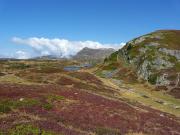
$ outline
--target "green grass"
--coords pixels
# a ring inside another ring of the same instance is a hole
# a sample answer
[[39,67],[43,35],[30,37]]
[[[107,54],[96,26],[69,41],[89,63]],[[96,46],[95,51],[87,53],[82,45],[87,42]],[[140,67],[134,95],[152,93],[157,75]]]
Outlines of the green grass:
[[175,56],[168,55],[168,60],[172,63],[178,62],[177,61],[177,60]]
[[43,130],[37,127],[30,124],[20,124],[22,125],[18,125],[14,128],[10,130],[8,135],[56,135],[54,133]]
[[10,106],[0,103],[0,113],[7,113],[11,111],[11,110]]
[[60,101],[65,99],[63,96],[51,94],[52,95],[48,95],[47,99],[48,103],[50,103],[54,101]]
[[121,134],[117,129],[103,128],[105,127],[103,127],[96,128],[96,132],[95,130],[96,135],[121,135]]
[[[125,92],[120,96],[124,96],[122,97],[129,99],[133,102],[137,102],[136,101],[148,106],[152,106],[151,107],[162,111],[165,112],[175,115],[179,117],[180,115],[180,109],[175,109],[174,106],[180,106],[180,99],[177,99],[173,97],[170,95],[166,94],[161,91],[152,91],[152,90],[145,87],[139,84],[134,85],[130,84],[125,86],[133,89],[133,92],[128,92],[130,91]],[[166,104],[161,104],[155,101],[162,101]],[[144,95],[148,97],[149,98],[145,98]]]
[[22,101],[18,100],[15,100],[8,99],[4,100],[0,100],[0,111],[1,113],[5,113],[9,112],[13,109],[16,109],[22,107],[29,107],[34,106],[39,104],[39,101],[34,99],[23,99]]
[[47,98],[46,96],[47,100],[46,99],[47,103],[43,104],[42,107],[47,110],[51,110],[53,107],[53,102],[56,101],[60,101],[65,99],[63,96],[51,94],[52,95],[48,95]]
[[51,110],[53,107],[54,106],[50,103],[46,103],[42,105],[45,110]]
[[17,84],[23,84],[30,85],[37,84],[37,83],[30,81],[27,80],[23,78],[16,76],[13,74],[6,74],[8,75],[0,76],[0,82],[4,83]]
[[164,45],[168,44],[167,48],[170,49],[179,49],[180,40],[179,36],[180,38],[180,31],[163,31],[163,34],[165,38],[164,38],[159,42],[163,43],[161,44],[163,48],[163,44]]
[[117,68],[117,63],[113,62],[112,63],[108,63],[108,65],[105,65],[103,68],[103,70],[116,70]]
[[113,53],[107,58],[109,59],[105,61],[111,61],[112,63],[112,61],[116,62],[117,60],[118,51],[117,51]]
[[179,72],[180,72],[180,62],[177,62],[175,66],[176,71]]
[[5,135],[5,133],[1,131],[0,130],[0,135]]
[[20,63],[14,62],[16,63],[10,63],[9,65],[9,69],[23,69],[30,68],[30,65],[28,65],[24,63]]

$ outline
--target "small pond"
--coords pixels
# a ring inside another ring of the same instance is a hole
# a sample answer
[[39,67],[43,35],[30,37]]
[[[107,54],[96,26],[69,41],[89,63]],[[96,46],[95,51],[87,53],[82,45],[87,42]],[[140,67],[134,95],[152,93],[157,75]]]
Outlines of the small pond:
[[64,67],[64,70],[67,71],[75,71],[80,70],[80,67],[76,66],[75,66],[71,65],[73,66],[68,66]]
[[64,70],[67,71],[77,71],[81,69],[82,68],[89,68],[93,66],[90,64],[82,64],[80,65],[72,65],[64,67]]

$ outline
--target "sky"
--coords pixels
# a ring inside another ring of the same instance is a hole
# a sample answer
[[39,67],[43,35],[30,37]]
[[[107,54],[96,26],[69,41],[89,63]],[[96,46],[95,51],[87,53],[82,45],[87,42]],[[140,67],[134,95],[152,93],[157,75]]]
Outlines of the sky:
[[26,58],[44,55],[60,55],[63,57],[68,57],[75,54],[84,47],[97,48],[120,48],[128,41],[141,35],[160,29],[180,29],[180,0],[0,0],[0,57],[7,56],[5,57]]

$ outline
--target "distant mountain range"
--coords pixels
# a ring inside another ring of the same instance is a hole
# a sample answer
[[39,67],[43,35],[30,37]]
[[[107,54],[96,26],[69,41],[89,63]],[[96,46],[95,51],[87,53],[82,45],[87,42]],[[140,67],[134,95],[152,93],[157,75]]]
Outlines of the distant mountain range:
[[[107,48],[93,49],[86,47],[81,50],[75,55],[70,57],[70,59],[81,61],[87,61],[85,62],[92,61],[90,62],[95,61],[93,62],[98,61],[102,61],[107,57],[114,52],[115,52],[115,50],[111,48]],[[51,60],[64,59],[68,59],[66,58],[61,58],[60,56],[56,55],[43,55],[45,56],[40,56],[31,58],[29,59],[36,60],[40,59],[43,60]],[[0,56],[0,60],[14,60],[17,58],[7,58],[1,55]]]
[[51,60],[56,59],[60,59],[60,57],[56,55],[43,55],[45,56],[40,56],[32,58],[30,59],[47,59]]
[[3,55],[0,55],[0,60],[15,60],[15,58],[9,58]]
[[100,61],[107,57],[109,57],[111,53],[112,54],[114,51],[115,53],[115,50],[111,48],[107,48],[93,49],[86,47],[84,48],[80,51],[74,56],[73,55],[73,59],[81,61]]
[[[111,48],[107,48],[93,49],[86,47],[81,50],[75,55],[70,57],[70,59],[81,61],[91,62],[94,61],[92,62],[99,61],[103,61],[105,57],[106,58],[107,57],[114,52],[115,52],[115,50]],[[51,60],[55,59],[53,60],[60,59],[67,59],[65,58],[61,58],[60,56],[54,55],[45,55],[47,56],[42,56],[31,58],[34,59],[46,59]]]

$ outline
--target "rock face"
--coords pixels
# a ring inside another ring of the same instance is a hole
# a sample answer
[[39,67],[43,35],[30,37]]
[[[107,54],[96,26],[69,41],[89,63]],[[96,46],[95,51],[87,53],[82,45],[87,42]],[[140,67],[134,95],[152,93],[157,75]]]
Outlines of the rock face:
[[[180,30],[160,30],[134,39],[128,42],[123,48],[116,52],[116,56],[117,58],[116,62],[118,63],[123,61],[123,64],[119,65],[122,67],[118,67],[116,68],[121,68],[125,65],[126,65],[134,71],[139,79],[142,79],[149,82],[151,84],[158,86],[164,86],[170,91],[175,88],[178,88],[178,90],[180,85],[178,79],[179,81],[180,65]],[[111,63],[111,58],[108,58],[108,61],[106,58],[106,63]]]
[[170,50],[165,48],[161,48],[158,50],[168,55],[170,55],[176,57],[176,59],[180,60],[180,50]]
[[103,61],[104,58],[109,56],[111,53],[115,52],[115,50],[110,48],[109,49],[105,48],[97,49],[93,49],[85,47],[86,48],[84,48],[76,54],[73,58],[74,59],[82,61]]

